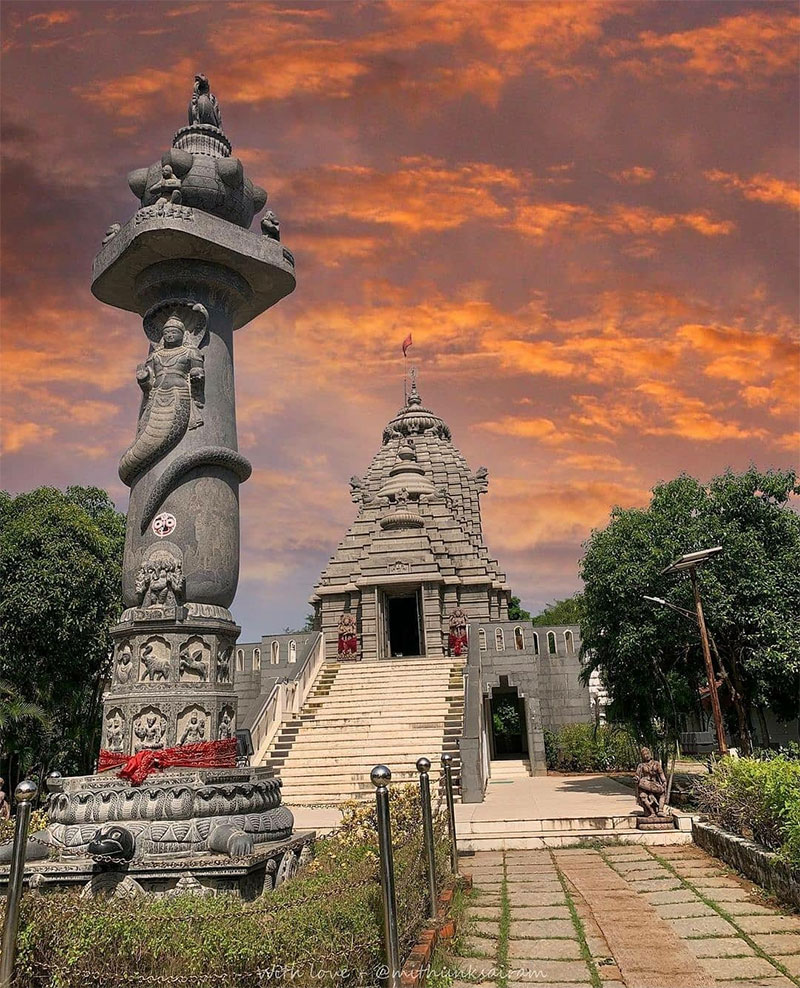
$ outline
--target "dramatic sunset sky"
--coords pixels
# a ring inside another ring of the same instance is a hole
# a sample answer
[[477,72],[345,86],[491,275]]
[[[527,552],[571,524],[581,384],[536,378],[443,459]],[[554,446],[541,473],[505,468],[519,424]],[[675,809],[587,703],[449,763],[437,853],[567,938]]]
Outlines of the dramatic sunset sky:
[[3,1],[2,486],[11,491],[81,483],[105,487],[124,510],[128,493],[117,478],[117,460],[133,436],[139,397],[133,371],[147,350],[139,319],[96,302],[89,290],[91,261],[110,222],[126,222],[137,205],[124,179],[128,170],[156,161],[184,122],[195,71],[206,72],[222,108],[225,129],[251,177],[267,189],[297,263],[297,292],[236,335],[239,446],[254,464],[253,478],[242,487],[243,571],[234,611],[247,639],[303,621],[311,586],[354,515],[347,478],[365,469],[402,397],[401,341],[410,330],[423,400],[445,418],[473,469],[486,464],[491,485],[483,503],[485,533],[513,588],[531,609],[577,590],[580,545],[615,505],[646,505],[650,487],[685,470],[705,480],[728,467],[788,467],[798,460],[798,4],[778,2],[522,2],[44,3]]

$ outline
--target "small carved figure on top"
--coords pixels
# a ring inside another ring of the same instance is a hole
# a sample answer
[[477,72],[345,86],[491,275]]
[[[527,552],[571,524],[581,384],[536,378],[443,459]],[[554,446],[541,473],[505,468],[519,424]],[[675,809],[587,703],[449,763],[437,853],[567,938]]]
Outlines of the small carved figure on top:
[[461,607],[457,606],[449,616],[449,644],[450,654],[454,656],[461,656],[468,645],[467,630],[467,615]]
[[136,578],[135,588],[143,607],[175,607],[183,599],[184,581],[181,562],[168,549],[159,547],[150,552],[143,562]]
[[202,648],[198,648],[190,653],[188,643],[181,646],[179,653],[179,671],[181,678],[186,673],[193,673],[200,676],[201,681],[207,681],[208,677],[208,668],[203,656],[203,652]]
[[203,73],[195,74],[194,88],[188,109],[188,121],[190,125],[201,124],[211,125],[221,129],[222,127],[221,111],[215,95],[210,92],[210,84],[208,79]]
[[267,210],[261,220],[261,227],[263,235],[276,241],[280,241],[280,222],[276,214],[271,210]]
[[150,187],[150,192],[159,196],[155,204],[157,206],[162,206],[168,203],[178,205],[182,202],[181,193],[181,181],[174,173],[172,166],[168,164],[164,164],[159,182]]
[[104,239],[102,241],[102,245],[104,245],[111,241],[117,234],[121,229],[121,225],[118,223],[112,223],[108,228],[105,235]]
[[202,742],[206,740],[205,733],[205,720],[200,720],[197,713],[193,712],[190,717],[187,725],[179,741],[179,745],[189,744]]
[[358,648],[358,644],[357,627],[355,617],[349,613],[344,613],[339,621],[338,630],[338,657],[357,656]]
[[661,762],[654,758],[649,748],[643,747],[641,751],[641,761],[637,767],[636,772],[637,787],[636,794],[637,801],[648,817],[663,816],[666,798],[667,782]]
[[5,779],[0,778],[0,820],[6,820],[10,819],[11,812],[10,809],[10,804],[3,787]]
[[410,499],[410,495],[408,489],[403,487],[394,495],[394,502],[397,504],[407,504]]

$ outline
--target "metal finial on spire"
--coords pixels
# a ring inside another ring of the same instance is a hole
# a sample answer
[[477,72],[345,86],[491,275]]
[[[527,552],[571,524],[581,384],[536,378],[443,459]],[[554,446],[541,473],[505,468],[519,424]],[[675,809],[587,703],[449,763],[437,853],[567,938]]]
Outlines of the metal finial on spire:
[[422,401],[417,389],[417,370],[413,366],[410,371],[411,385],[411,389],[407,401],[407,405],[421,405]]

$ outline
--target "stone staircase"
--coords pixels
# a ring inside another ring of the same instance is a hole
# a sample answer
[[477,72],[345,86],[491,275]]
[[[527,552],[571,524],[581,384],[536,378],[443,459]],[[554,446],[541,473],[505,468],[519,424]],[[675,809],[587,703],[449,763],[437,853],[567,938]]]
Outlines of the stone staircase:
[[377,763],[389,765],[394,783],[417,781],[416,760],[423,755],[432,761],[431,778],[432,791],[436,795],[441,772],[440,755],[446,751],[452,755],[454,780],[460,779],[460,764],[457,744],[463,725],[463,662],[458,659],[428,659],[423,657],[366,662],[326,664],[322,669],[299,715],[281,727],[265,765],[269,765],[283,781],[283,799],[286,805],[335,805],[349,799],[369,799],[375,791],[368,774]]

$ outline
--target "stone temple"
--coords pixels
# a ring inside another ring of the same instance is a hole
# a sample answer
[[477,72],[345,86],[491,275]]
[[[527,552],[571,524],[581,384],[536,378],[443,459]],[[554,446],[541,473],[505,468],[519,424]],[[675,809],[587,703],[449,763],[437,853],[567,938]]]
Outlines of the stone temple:
[[[441,751],[452,753],[464,801],[481,801],[493,761],[516,758],[532,774],[545,773],[543,730],[601,716],[603,695],[581,683],[579,627],[538,627],[508,618],[511,591],[501,568],[485,543],[479,503],[488,490],[487,468],[470,469],[444,419],[423,403],[414,372],[404,405],[383,429],[379,448],[364,474],[350,479],[350,493],[357,515],[326,565],[313,592],[314,630],[300,634],[265,635],[260,642],[237,645],[235,660],[240,722],[253,736],[255,764],[270,764],[281,776],[287,805],[332,803],[370,792],[369,769],[379,761],[391,766],[395,780],[413,779],[416,759],[425,754],[437,765]],[[493,726],[503,711],[514,727],[500,735]]]

